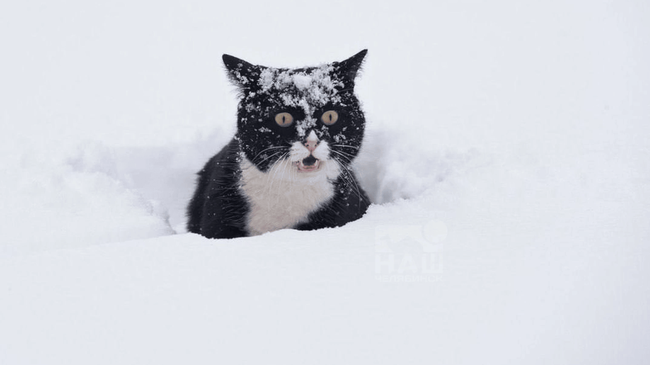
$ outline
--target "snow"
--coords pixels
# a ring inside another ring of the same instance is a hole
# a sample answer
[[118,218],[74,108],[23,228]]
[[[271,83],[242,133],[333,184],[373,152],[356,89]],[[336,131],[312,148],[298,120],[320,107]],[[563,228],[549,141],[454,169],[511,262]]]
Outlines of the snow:
[[[259,85],[261,89],[260,93],[270,96],[281,95],[282,102],[286,107],[302,109],[307,117],[296,125],[299,136],[304,136],[307,131],[316,125],[316,119],[309,117],[315,113],[314,107],[324,105],[330,102],[340,102],[341,99],[336,88],[343,87],[343,81],[333,80],[330,76],[334,68],[329,64],[325,64],[318,67],[314,67],[303,71],[299,71],[288,69],[264,68],[260,74]],[[254,108],[257,102],[253,97],[256,93],[249,93],[246,109]]]
[[[398,6],[358,1],[323,6],[281,3],[231,4],[139,0],[128,4],[7,2],[0,8],[0,39],[5,57],[0,58],[0,178],[0,364],[352,363],[531,364],[646,364],[649,332],[650,185],[650,72],[649,5],[638,1],[513,2],[407,2]],[[308,232],[285,230],[237,240],[209,240],[184,232],[184,207],[191,196],[196,172],[234,133],[237,98],[220,63],[222,52],[274,67],[300,67],[342,60],[365,48],[370,49],[356,89],[368,119],[366,140],[355,167],[374,204],[362,219],[340,228]]]
[[293,75],[293,82],[296,87],[300,90],[305,90],[309,89],[313,82],[313,80],[311,76],[304,74],[299,74],[301,73]]

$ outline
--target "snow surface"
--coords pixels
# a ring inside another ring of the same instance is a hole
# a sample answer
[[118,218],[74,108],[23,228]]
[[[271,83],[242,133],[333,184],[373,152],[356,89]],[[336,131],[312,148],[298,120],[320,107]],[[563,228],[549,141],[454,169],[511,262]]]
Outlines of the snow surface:
[[[0,5],[0,123],[0,202],[0,364],[205,364],[210,363],[489,364],[646,364],[649,357],[650,259],[650,50],[648,1],[444,2],[409,1],[399,4],[356,1],[311,4],[281,1],[234,4],[200,1],[35,2],[30,0]],[[183,209],[192,192],[195,172],[234,135],[236,98],[220,63],[222,52],[273,67],[298,67],[343,60],[365,48],[370,49],[357,90],[368,119],[366,142],[357,163],[359,177],[375,203],[364,218],[341,228],[307,232],[285,230],[237,240],[210,240],[184,233]]]

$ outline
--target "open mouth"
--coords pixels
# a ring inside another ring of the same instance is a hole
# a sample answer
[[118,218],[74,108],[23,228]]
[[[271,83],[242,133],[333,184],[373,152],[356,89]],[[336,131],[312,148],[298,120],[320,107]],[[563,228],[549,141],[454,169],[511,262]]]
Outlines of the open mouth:
[[297,166],[299,172],[312,172],[318,170],[320,166],[320,160],[310,155],[302,160],[294,163],[298,165]]

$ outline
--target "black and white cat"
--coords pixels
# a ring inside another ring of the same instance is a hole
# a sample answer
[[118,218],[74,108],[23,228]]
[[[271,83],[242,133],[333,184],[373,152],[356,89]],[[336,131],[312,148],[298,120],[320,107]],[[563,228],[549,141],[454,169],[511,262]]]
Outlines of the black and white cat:
[[367,52],[365,50],[346,60],[316,67],[293,69],[284,69],[253,65],[230,55],[222,55],[231,80],[240,90],[237,131],[236,135],[219,153],[212,157],[200,172],[195,193],[188,207],[188,231],[210,238],[229,238],[254,235],[285,228],[304,230],[341,226],[362,216],[369,206],[369,199],[356,180],[350,165],[359,151],[364,133],[365,119],[358,100],[354,93],[355,79]]

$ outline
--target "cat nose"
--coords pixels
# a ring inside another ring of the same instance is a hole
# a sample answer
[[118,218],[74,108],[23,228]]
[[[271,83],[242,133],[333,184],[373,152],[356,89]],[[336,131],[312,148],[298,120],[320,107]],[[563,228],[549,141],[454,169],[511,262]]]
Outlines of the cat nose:
[[315,150],[317,146],[319,141],[318,138],[313,130],[312,130],[310,134],[309,134],[305,143],[304,144],[307,149],[311,152]]
[[311,152],[313,152],[315,149],[317,145],[317,142],[315,141],[308,141],[305,143],[305,147]]

